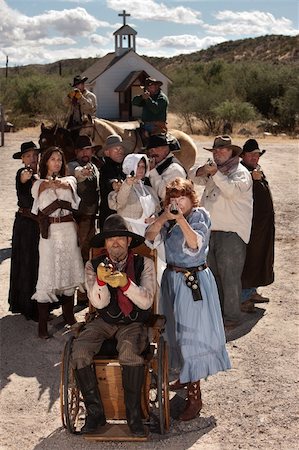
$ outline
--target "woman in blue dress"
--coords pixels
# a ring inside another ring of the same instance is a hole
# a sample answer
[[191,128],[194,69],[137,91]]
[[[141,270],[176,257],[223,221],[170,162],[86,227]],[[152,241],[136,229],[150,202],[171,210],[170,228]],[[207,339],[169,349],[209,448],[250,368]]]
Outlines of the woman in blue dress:
[[167,185],[164,206],[164,211],[148,229],[145,236],[148,241],[154,241],[155,247],[162,239],[164,242],[167,266],[162,276],[160,298],[160,310],[167,317],[166,330],[167,339],[170,350],[170,367],[180,371],[179,379],[171,386],[174,391],[187,385],[187,396],[185,409],[178,418],[182,421],[190,420],[196,417],[202,408],[200,385],[200,380],[221,371],[225,371],[231,367],[225,344],[226,342],[217,287],[212,273],[206,265],[211,222],[208,212],[203,208],[198,207],[199,201],[191,181],[180,178],[176,179]]

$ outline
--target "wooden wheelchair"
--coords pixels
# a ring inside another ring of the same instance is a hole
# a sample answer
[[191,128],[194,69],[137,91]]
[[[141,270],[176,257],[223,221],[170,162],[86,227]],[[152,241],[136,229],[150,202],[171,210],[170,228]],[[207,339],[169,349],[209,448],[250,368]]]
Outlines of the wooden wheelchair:
[[[142,406],[143,422],[149,432],[164,434],[169,430],[170,420],[170,411],[168,377],[168,352],[167,345],[162,334],[165,326],[165,317],[157,314],[157,298],[155,298],[152,310],[152,315],[148,324],[149,346],[144,354],[145,366],[145,380],[142,391]],[[83,435],[87,440],[108,441],[146,441],[148,437],[137,437],[132,435],[126,422],[126,418],[121,369],[118,359],[115,343],[110,339],[105,341],[100,351],[94,358],[95,371],[107,421],[106,425],[102,427],[100,433],[87,434]],[[73,340],[73,335],[66,344],[63,352],[61,372],[60,395],[61,414],[63,426],[71,433],[79,435],[85,416],[85,407],[82,396],[77,386],[73,370],[70,364]],[[156,251],[148,249],[144,244],[134,249],[134,253],[152,258],[156,264]],[[91,248],[90,257],[92,259],[100,255],[103,249]],[[91,320],[94,308],[89,304],[89,311],[86,315],[86,321]]]

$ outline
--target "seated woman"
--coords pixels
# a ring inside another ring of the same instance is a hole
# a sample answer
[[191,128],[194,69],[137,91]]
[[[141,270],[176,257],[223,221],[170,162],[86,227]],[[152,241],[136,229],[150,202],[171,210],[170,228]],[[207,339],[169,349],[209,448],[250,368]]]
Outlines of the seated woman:
[[166,186],[165,210],[148,228],[145,235],[146,240],[156,243],[160,240],[164,240],[167,266],[163,274],[161,283],[160,308],[167,318],[166,327],[166,332],[170,350],[170,358],[171,368],[180,371],[179,379],[172,385],[172,391],[187,386],[188,395],[185,408],[179,419],[185,421],[195,418],[202,408],[200,385],[200,380],[221,371],[225,371],[231,367],[225,344],[226,343],[219,299],[216,283],[212,273],[206,265],[211,222],[207,211],[199,206],[199,201],[191,181],[177,178]]
[[76,225],[71,211],[78,208],[80,200],[77,194],[75,177],[65,175],[66,166],[62,150],[57,147],[51,147],[43,153],[40,163],[40,179],[35,182],[32,188],[32,195],[34,199],[32,213],[39,216],[41,235],[39,245],[39,253],[40,261],[36,291],[32,298],[38,302],[39,321],[38,328],[38,336],[44,339],[48,338],[47,322],[50,303],[61,302],[65,320],[70,326],[76,322],[73,312],[75,289],[84,283],[84,268],[80,249],[78,243]]
[[146,185],[144,181],[149,169],[148,157],[144,154],[129,154],[124,159],[122,166],[122,170],[126,175],[126,179],[122,182],[116,180],[113,184],[114,190],[108,196],[108,203],[110,208],[117,211],[117,213],[123,217],[130,226],[133,232],[137,233],[144,236],[145,230],[148,225],[158,213],[160,210],[160,205],[158,197],[152,187]]

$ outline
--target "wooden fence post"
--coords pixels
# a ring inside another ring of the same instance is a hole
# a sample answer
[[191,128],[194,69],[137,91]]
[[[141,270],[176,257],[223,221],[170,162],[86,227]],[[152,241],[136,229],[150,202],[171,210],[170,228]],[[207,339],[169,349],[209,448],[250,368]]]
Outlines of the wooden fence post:
[[5,123],[4,112],[4,108],[1,103],[0,106],[0,119],[1,135],[1,146],[4,146],[4,135]]

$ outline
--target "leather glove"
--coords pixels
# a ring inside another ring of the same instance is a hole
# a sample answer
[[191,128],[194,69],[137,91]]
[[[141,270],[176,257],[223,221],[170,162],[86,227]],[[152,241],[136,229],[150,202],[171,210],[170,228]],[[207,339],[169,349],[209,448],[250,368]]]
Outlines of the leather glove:
[[105,265],[104,263],[100,263],[97,268],[97,276],[99,280],[105,283],[108,283],[107,278],[109,278],[109,276],[111,276],[113,268]]
[[119,287],[123,287],[128,283],[128,279],[126,274],[125,273],[116,271],[106,278],[106,282],[112,287],[115,288]]

